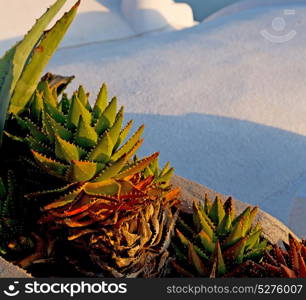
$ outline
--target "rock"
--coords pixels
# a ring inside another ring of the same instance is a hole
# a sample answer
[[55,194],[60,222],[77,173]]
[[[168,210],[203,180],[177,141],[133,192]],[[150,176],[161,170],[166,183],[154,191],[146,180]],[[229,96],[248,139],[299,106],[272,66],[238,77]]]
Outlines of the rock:
[[32,276],[29,274],[24,270],[16,266],[11,263],[7,262],[7,261],[0,257],[0,278],[27,278]]
[[[224,201],[229,197],[218,193],[204,186],[192,181],[186,179],[179,176],[173,176],[172,180],[172,184],[177,187],[181,187],[181,209],[185,212],[192,212],[192,204],[194,200],[199,200],[204,201],[205,194],[206,194],[213,199],[218,196]],[[263,228],[263,233],[266,238],[272,243],[276,243],[281,244],[282,241],[288,242],[288,234],[290,233],[296,237],[296,236],[291,230],[278,220],[272,216],[260,209],[254,222],[260,222]],[[233,198],[237,212],[239,213],[245,209],[250,204],[244,203],[234,198]]]

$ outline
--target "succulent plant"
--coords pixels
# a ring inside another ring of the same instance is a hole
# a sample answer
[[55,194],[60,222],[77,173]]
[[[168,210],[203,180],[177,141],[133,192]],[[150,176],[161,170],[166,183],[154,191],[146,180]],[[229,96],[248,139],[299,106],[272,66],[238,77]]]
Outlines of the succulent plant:
[[264,258],[262,263],[254,266],[254,269],[264,277],[275,277],[298,278],[306,278],[306,240],[300,241],[296,240],[290,233],[289,235],[289,245],[284,243],[285,248],[282,248],[277,245],[273,245],[272,251],[266,251]]
[[[172,190],[169,181],[174,170],[167,163],[162,170],[158,165],[158,153],[139,160],[135,153],[143,141],[141,137],[144,127],[140,126],[134,134],[127,138],[132,125],[132,120],[123,128],[123,106],[117,113],[117,98],[107,101],[107,86],[103,84],[93,108],[88,102],[89,95],[81,85],[70,100],[64,93],[59,101],[59,94],[72,78],[61,78],[47,73],[39,84],[35,93],[23,111],[13,119],[20,126],[19,135],[13,135],[16,131],[7,134],[10,138],[27,146],[32,155],[20,159],[27,164],[26,170],[30,179],[37,178],[38,182],[31,185],[47,187],[46,181],[56,182],[58,188],[38,191],[28,194],[26,198],[35,200],[40,205],[42,216],[39,221],[41,228],[47,228],[48,232],[54,232],[46,243],[52,245],[59,231],[69,240],[71,247],[82,245],[84,252],[89,254],[105,273],[114,276],[152,276],[162,271],[168,247],[176,218],[171,208],[177,201],[178,190]],[[109,264],[102,263],[107,255]],[[22,265],[29,265],[31,261],[27,260]],[[46,252],[52,253],[52,246],[47,246],[51,248]],[[150,260],[152,268],[147,267]],[[160,260],[161,254],[165,258]],[[49,178],[43,179],[48,174]]]
[[[25,133],[25,137],[13,137],[27,143],[37,164],[47,173],[68,183],[84,181],[99,181],[99,177],[106,171],[109,164],[121,163],[117,167],[123,166],[134,153],[141,142],[140,138],[143,130],[143,125],[138,130],[121,149],[117,149],[128,134],[132,125],[130,121],[122,131],[123,115],[123,107],[117,114],[117,99],[113,98],[111,102],[107,103],[107,95],[106,86],[103,85],[93,109],[89,106],[87,96],[81,86],[70,100],[64,94],[62,100],[58,102],[56,91],[56,86],[51,89],[48,80],[42,80],[28,105],[22,114],[15,117],[18,123]],[[124,160],[118,160],[124,156]]]
[[[177,203],[178,190],[165,189],[154,183],[154,176],[146,177],[137,172],[129,181],[129,187],[123,187],[123,193],[118,197],[105,197],[101,196],[91,199],[91,203],[75,203],[75,207],[65,211],[60,215],[49,211],[46,216],[41,222],[52,222],[59,228],[67,227],[69,234],[69,245],[73,249],[68,260],[82,273],[88,276],[125,277],[157,277],[163,275],[168,259],[168,250],[177,215],[172,206]],[[87,259],[94,265],[92,269],[88,268],[88,263],[82,257],[88,255]],[[73,253],[80,253],[77,259]],[[82,213],[76,214],[78,209]]]
[[21,165],[16,164],[16,158],[13,154],[19,154],[24,152],[20,149],[16,149],[14,143],[3,144],[3,130],[12,114],[19,114],[27,104],[37,86],[41,73],[61,41],[76,14],[80,1],[79,1],[61,18],[49,30],[45,30],[66,2],[66,0],[57,0],[36,22],[30,31],[25,35],[24,39],[17,43],[0,58],[0,169],[0,211],[0,254],[5,256],[8,260],[14,260],[32,250],[33,246],[31,231],[31,225],[35,224],[35,219],[32,214],[35,210],[24,196],[24,190],[26,186],[23,179],[23,175],[20,171]]
[[244,276],[243,271],[254,261],[260,261],[267,247],[267,241],[261,237],[262,231],[259,224],[254,226],[252,224],[257,212],[257,207],[253,208],[247,207],[239,216],[235,216],[234,205],[232,198],[230,198],[223,204],[218,196],[213,203],[206,195],[204,205],[194,201],[193,208],[193,215],[185,214],[178,219],[176,231],[176,240],[174,244],[174,249],[176,254],[176,258],[173,262],[173,266],[176,272],[184,276],[191,277],[211,277],[234,276]]
[[3,129],[7,118],[7,112],[17,114],[22,110],[29,100],[33,93],[41,76],[41,73],[59,44],[65,34],[76,14],[77,9],[81,1],[78,1],[50,30],[45,31],[49,24],[66,2],[65,0],[57,0],[46,12],[44,15],[40,17],[30,31],[26,35],[23,40],[19,42],[5,53],[5,54],[0,60],[0,96],[1,100],[0,105],[0,145],[1,145]]
[[[139,160],[135,154],[142,143],[141,135],[144,127],[140,126],[136,132],[127,139],[132,125],[132,120],[123,128],[123,106],[117,113],[117,98],[107,101],[107,87],[103,85],[93,108],[89,102],[89,95],[81,85],[71,98],[63,93],[60,101],[59,96],[72,79],[48,74],[38,83],[41,72],[60,42],[73,19],[80,1],[48,31],[43,32],[53,18],[62,7],[66,0],[57,0],[55,4],[42,16],[21,42],[9,50],[0,61],[0,142],[2,155],[0,177],[9,169],[13,169],[20,181],[13,188],[11,172],[7,181],[0,181],[0,207],[1,245],[16,249],[20,246],[34,249],[34,253],[19,260],[19,265],[26,268],[34,261],[54,258],[66,248],[57,249],[57,245],[64,243],[73,253],[65,253],[69,262],[73,260],[75,252],[81,251],[76,268],[84,272],[81,261],[87,257],[94,269],[99,270],[94,275],[122,277],[157,276],[163,272],[168,256],[167,252],[177,215],[174,208],[179,191],[170,187],[169,180],[174,171],[167,163],[162,170],[158,165],[158,153]],[[31,217],[31,224],[38,220],[39,226],[30,226],[31,238],[24,238],[26,217]],[[12,196],[18,189],[23,190],[18,197]],[[2,143],[2,134],[5,123],[6,135]],[[15,207],[21,203],[21,210]]]
[[31,241],[30,234],[28,231],[29,218],[27,216],[27,202],[20,192],[20,188],[16,185],[16,179],[14,173],[10,170],[5,178],[5,179],[0,178],[0,252],[2,255],[11,254],[14,252],[18,252],[26,248],[30,248],[33,246]]

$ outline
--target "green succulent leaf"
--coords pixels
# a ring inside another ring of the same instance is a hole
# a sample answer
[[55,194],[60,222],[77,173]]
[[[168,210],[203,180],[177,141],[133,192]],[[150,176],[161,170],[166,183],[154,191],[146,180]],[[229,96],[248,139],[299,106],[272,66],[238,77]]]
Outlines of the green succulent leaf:
[[189,242],[188,251],[188,257],[190,262],[195,268],[200,276],[205,276],[208,272],[207,267],[206,269],[205,265],[200,258],[195,250],[193,245],[190,243]]
[[98,135],[101,135],[106,129],[111,127],[114,123],[116,117],[117,105],[117,99],[115,96],[108,105],[104,111],[101,116],[100,116],[95,128]]
[[223,219],[225,215],[225,212],[222,201],[221,200],[218,196],[215,200],[210,211],[209,216],[217,226],[220,224]]
[[107,101],[108,97],[107,92],[107,87],[105,83],[104,82],[100,90],[96,101],[93,110],[93,115],[94,119],[98,119],[107,107]]
[[97,133],[96,132],[92,126],[84,121],[82,115],[81,115],[79,120],[79,124],[77,130],[75,138],[75,142],[80,146],[86,149],[91,148],[97,145],[98,137]]
[[[22,110],[29,100],[33,93],[40,78],[42,72],[45,66],[46,65],[61,41],[74,18],[79,4],[79,2],[67,13],[48,31],[44,32],[38,45],[34,49],[31,55],[31,58],[18,79],[16,83],[12,97],[10,101],[10,112],[17,114]],[[53,17],[53,13],[58,11],[58,10],[62,5],[64,1],[59,1],[53,5],[57,6],[53,6],[51,15],[49,16],[48,12],[39,20],[42,22],[38,31],[35,26],[30,33],[32,43],[30,44],[34,46],[40,37],[41,31],[45,29],[46,25],[50,22]],[[35,39],[33,37],[33,29],[36,29],[37,31]],[[23,58],[24,63],[27,60],[28,56]],[[23,41],[17,48],[23,45]],[[46,21],[46,15],[48,15],[47,22]],[[25,64],[21,64],[21,68]]]
[[108,132],[105,132],[95,148],[91,151],[88,157],[89,160],[98,162],[105,163],[109,162],[111,158],[112,152],[114,146],[111,138]]
[[[38,19],[36,23],[27,34],[22,41],[17,44],[10,49],[5,54],[0,60],[0,100],[1,98],[0,107],[0,145],[2,140],[2,134],[7,112],[8,111],[12,95],[15,93],[15,89],[21,84],[20,79],[22,76],[26,66],[35,46],[40,39],[45,29],[63,6],[66,0],[57,0],[46,12],[43,16]],[[32,89],[32,93],[30,94],[28,99],[26,99],[25,95],[21,94],[24,104],[17,108],[12,107],[12,111],[16,110],[19,111],[23,109],[36,87],[34,78],[26,83],[28,90]],[[40,61],[42,68],[45,66],[46,61]]]
[[91,124],[91,118],[92,120],[91,114],[79,99],[76,93],[73,96],[68,116],[68,127],[72,129],[77,128],[79,124],[80,116],[82,116],[83,120],[86,124]]
[[78,148],[74,145],[64,140],[60,137],[56,135],[55,138],[55,154],[57,158],[68,163],[69,163],[73,160],[79,160],[80,158],[80,156]]

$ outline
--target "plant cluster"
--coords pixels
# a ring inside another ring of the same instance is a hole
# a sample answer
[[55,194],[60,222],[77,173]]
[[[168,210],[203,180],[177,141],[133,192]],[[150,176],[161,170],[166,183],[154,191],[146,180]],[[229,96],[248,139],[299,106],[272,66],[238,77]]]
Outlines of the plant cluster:
[[218,196],[213,203],[206,195],[204,204],[193,202],[193,215],[182,215],[178,220],[176,229],[177,241],[174,245],[177,259],[173,263],[175,270],[184,276],[192,277],[196,276],[215,277],[228,276],[232,274],[243,276],[241,270],[250,264],[250,261],[259,261],[268,248],[267,241],[262,238],[262,230],[259,224],[252,225],[257,213],[257,207],[254,208],[248,207],[240,214],[236,217],[234,205],[232,198],[228,198],[223,204]]
[[80,2],[76,3],[50,30],[44,31],[66,1],[58,0],[36,23],[23,40],[10,49],[0,60],[0,255],[37,275],[43,274],[35,271],[35,266],[42,266],[44,270],[50,270],[54,266],[70,269],[73,276],[148,277],[175,276],[204,277],[270,276],[306,277],[306,243],[297,241],[291,235],[284,249],[270,243],[263,237],[261,225],[254,223],[258,208],[247,207],[242,213],[236,214],[232,198],[224,202],[218,196],[213,202],[206,196],[204,203],[194,202],[192,214],[180,213],[180,190],[172,186],[170,180],[175,170],[167,163],[163,168],[159,167],[158,152],[143,158],[137,157],[137,150],[142,146],[144,125],[131,134],[133,120],[124,123],[124,107],[118,107],[117,97],[109,99],[106,84],[102,85],[93,105],[89,95],[81,85],[70,97],[64,91],[74,78],[55,75],[48,73],[41,78],[41,73],[59,44],[75,15]]

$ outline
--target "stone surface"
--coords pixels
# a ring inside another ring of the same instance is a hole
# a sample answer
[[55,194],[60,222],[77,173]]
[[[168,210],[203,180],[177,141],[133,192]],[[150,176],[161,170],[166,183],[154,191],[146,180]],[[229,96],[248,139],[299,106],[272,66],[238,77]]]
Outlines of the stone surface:
[[[206,194],[213,199],[218,196],[224,201],[229,197],[224,195],[223,195],[195,182],[186,179],[178,176],[173,176],[172,180],[172,184],[181,188],[181,206],[183,211],[188,212],[192,212],[192,204],[194,200],[199,200],[204,201],[205,194]],[[291,230],[278,220],[264,211],[259,210],[255,222],[259,222],[262,224],[264,236],[271,242],[281,244],[282,241],[288,241],[288,232],[295,236],[295,235]],[[233,199],[235,202],[235,206],[238,213],[244,210],[250,204],[244,203],[234,198]]]
[[23,278],[32,277],[27,272],[20,268],[8,262],[2,258],[0,256],[0,278]]

